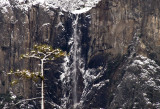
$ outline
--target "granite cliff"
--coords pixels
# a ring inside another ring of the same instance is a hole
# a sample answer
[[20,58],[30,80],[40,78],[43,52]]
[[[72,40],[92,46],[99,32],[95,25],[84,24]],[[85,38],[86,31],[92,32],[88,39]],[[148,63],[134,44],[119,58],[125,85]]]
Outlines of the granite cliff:
[[[74,92],[69,89],[73,87],[72,83],[72,79],[64,83],[65,79],[61,80],[60,78],[64,71],[63,67],[65,59],[60,59],[45,65],[46,85],[46,98],[48,101],[52,101],[62,108],[93,109],[98,109],[102,108],[109,109],[115,109],[119,108],[126,109],[141,109],[156,109],[160,108],[160,73],[159,75],[160,67],[160,31],[159,25],[160,19],[160,0],[101,0],[97,5],[87,12],[79,14],[77,22],[78,25],[76,30],[79,37],[80,37],[78,45],[81,48],[78,57],[81,63],[77,69],[77,103],[75,108],[72,100],[74,97],[70,94]],[[14,77],[9,77],[5,74],[11,70],[12,68],[13,70],[26,68],[35,71],[40,70],[35,63],[40,63],[35,60],[20,60],[20,55],[31,50],[34,44],[48,44],[56,48],[60,48],[70,53],[72,44],[68,44],[73,35],[74,31],[72,22],[75,21],[77,15],[60,9],[61,8],[46,7],[42,5],[38,4],[33,5],[27,8],[21,8],[26,6],[27,2],[22,5],[18,5],[11,0],[9,2],[11,6],[4,5],[3,7],[0,7],[0,84],[0,93],[5,94],[12,92],[16,95],[25,98],[29,98],[38,96],[36,84],[33,84],[32,81],[25,80],[13,87],[9,84]],[[61,99],[65,96],[67,100]],[[51,105],[47,108],[53,108]],[[68,77],[72,75],[64,75]],[[36,109],[36,106],[32,108]]]

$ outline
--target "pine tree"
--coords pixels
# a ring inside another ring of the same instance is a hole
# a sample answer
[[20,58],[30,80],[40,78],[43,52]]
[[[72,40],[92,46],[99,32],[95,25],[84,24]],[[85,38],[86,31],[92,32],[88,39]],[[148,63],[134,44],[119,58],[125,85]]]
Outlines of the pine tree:
[[[25,58],[34,58],[40,60],[41,63],[40,64],[41,71],[39,72],[31,72],[28,70],[20,70],[12,71],[8,74],[13,75],[14,75],[20,79],[26,78],[31,79],[35,81],[38,79],[41,79],[41,109],[44,109],[44,64],[48,62],[49,61],[54,60],[60,57],[62,57],[66,55],[66,52],[65,52],[60,49],[54,49],[50,46],[46,45],[36,45],[32,48],[34,49],[28,53],[22,55],[21,57],[22,59]],[[17,83],[18,81],[16,80],[11,82],[12,85]]]

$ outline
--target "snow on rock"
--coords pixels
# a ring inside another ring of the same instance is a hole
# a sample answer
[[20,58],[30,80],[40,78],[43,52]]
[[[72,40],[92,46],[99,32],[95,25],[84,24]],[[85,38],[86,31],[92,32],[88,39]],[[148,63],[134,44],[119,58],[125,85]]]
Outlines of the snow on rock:
[[7,8],[10,7],[10,2],[7,0],[0,0],[0,8],[2,8],[0,11],[3,13],[7,13],[8,12]]
[[109,79],[105,79],[98,82],[99,83],[94,82],[98,80],[106,73],[104,72],[108,69],[104,68],[103,70],[92,69],[88,69],[84,72],[82,73],[84,81],[83,82],[85,86],[82,93],[79,104],[79,107],[83,107],[83,106],[85,102],[86,101],[90,101],[92,99],[91,95],[94,94],[92,95],[97,95],[97,93],[102,87],[106,86],[107,83],[109,83]]
[[11,91],[10,90],[11,99],[14,99],[12,100],[16,99],[16,95]]
[[10,6],[10,4],[8,0],[0,0],[0,7],[9,6]]
[[[64,11],[73,13],[74,14],[79,14],[84,13],[88,11],[94,7],[97,5],[95,4],[98,4],[100,0],[15,0],[14,3],[15,3],[15,7],[20,9],[24,11],[28,11],[28,7],[29,9],[32,5],[36,5],[38,4],[44,7],[49,9],[50,8],[59,8]],[[3,7],[7,5],[8,6],[10,6],[10,2],[7,0],[0,0],[0,7]]]
[[90,10],[92,8],[90,7],[86,7],[84,8],[83,8],[79,10],[73,10],[72,13],[75,14],[79,14],[84,13]]
[[51,0],[47,0],[43,3],[50,7],[57,8],[59,8],[63,10],[64,11],[70,12],[74,14],[78,14],[87,12],[89,10],[93,7],[96,6],[97,2],[98,4],[100,0],[53,0],[55,1]]
[[140,56],[136,56],[133,61],[126,66],[125,72],[121,82],[117,85],[117,89],[115,92],[114,98],[111,104],[112,107],[114,108],[119,107],[124,108],[128,108],[132,106],[133,104],[134,108],[142,107],[146,109],[151,108],[156,108],[156,109],[160,107],[160,100],[159,102],[160,96],[158,96],[160,93],[160,66],[157,65],[156,62],[146,57],[139,55]]

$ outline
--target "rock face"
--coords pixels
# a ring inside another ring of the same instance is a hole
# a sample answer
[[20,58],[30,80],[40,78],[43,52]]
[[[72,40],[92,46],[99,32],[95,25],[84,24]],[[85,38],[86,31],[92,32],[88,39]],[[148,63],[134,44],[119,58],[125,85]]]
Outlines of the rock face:
[[160,69],[158,68],[160,68],[156,63],[156,62],[152,60],[142,56],[136,56],[133,60],[133,61],[128,64],[126,68],[122,79],[121,80],[121,81],[117,87],[117,89],[113,94],[113,100],[110,105],[109,107],[110,109],[115,108],[137,108],[135,109],[142,108],[151,108],[158,109],[160,105],[159,102],[160,97],[159,82],[160,78],[158,73]]
[[[85,68],[85,74],[80,76],[78,86],[81,88],[78,97],[78,101],[82,101],[79,105],[81,109],[89,109],[96,108],[94,109],[104,108],[109,109],[124,108],[132,108],[136,109],[143,108],[160,108],[160,88],[159,90],[160,82],[160,58],[160,31],[159,27],[160,19],[159,21],[160,13],[160,1],[158,0],[102,0],[98,5],[86,13],[80,14],[78,20],[81,37],[81,47],[82,49],[81,56],[84,60]],[[22,95],[26,98],[35,97],[38,89],[29,81],[25,80],[21,83],[15,86],[17,88],[11,88],[10,83],[13,78],[5,75],[11,69],[15,70],[27,68],[33,71],[40,70],[35,63],[40,63],[35,60],[20,60],[19,58],[21,54],[29,52],[33,45],[38,43],[43,44],[48,44],[56,48],[60,48],[69,52],[70,48],[68,42],[73,33],[72,24],[75,15],[70,14],[66,12],[61,12],[61,9],[46,8],[40,5],[34,5],[26,11],[22,10],[14,5],[11,1],[12,7],[6,7],[6,12],[4,8],[0,8],[0,39],[1,37],[0,46],[0,89],[1,87],[0,93],[6,93],[11,89],[16,94]],[[48,98],[49,99],[59,105],[61,105],[62,91],[63,88],[61,84],[64,84],[60,80],[60,74],[58,70],[63,71],[61,68],[62,59],[55,61],[59,64],[56,66],[50,63],[45,66],[46,70],[46,83],[48,87],[46,90]],[[87,85],[83,82],[88,80]],[[96,77],[90,80],[91,76]],[[88,73],[88,76],[84,75]]]
[[[68,50],[67,45],[69,38],[70,35],[71,37],[71,20],[68,15],[67,13],[63,13],[58,8],[57,10],[53,9],[48,9],[38,5],[35,5],[29,8],[28,9],[27,11],[23,10],[12,2],[10,2],[12,6],[13,7],[1,7],[0,16],[0,25],[1,23],[0,32],[0,39],[1,37],[0,46],[0,57],[1,55],[0,64],[0,89],[1,87],[0,93],[9,93],[9,91],[13,91],[16,95],[26,97],[24,98],[29,98],[36,97],[39,92],[39,91],[31,81],[25,80],[12,87],[11,85],[11,81],[17,78],[12,77],[6,75],[8,74],[10,70],[25,69],[29,69],[32,71],[40,71],[40,69],[38,65],[40,63],[36,60],[28,60],[30,59],[22,60],[20,58],[21,54],[23,54],[29,52],[35,44],[47,44],[52,46],[55,48],[60,48],[64,50]],[[46,69],[50,69],[45,72],[54,72],[53,71],[56,73],[46,74],[46,75],[50,80],[45,82],[47,83],[45,84],[52,84],[53,80],[56,84],[58,78],[60,74],[57,74],[57,72],[55,69],[59,70],[58,69],[50,63],[51,64],[46,65]],[[59,98],[60,94],[59,88],[57,88],[58,86],[53,85],[48,87],[48,92],[52,88],[54,92],[53,92],[54,97],[52,96],[51,98],[55,99],[55,94]],[[60,101],[56,100],[55,101],[59,103],[59,102]],[[51,79],[48,77],[54,77]],[[48,66],[52,66],[51,65],[53,66],[48,68]]]
[[[149,108],[159,108],[154,105],[154,101],[157,106],[159,106],[157,99],[160,99],[153,96],[159,96],[159,89],[148,88],[151,86],[145,86],[144,80],[138,75],[142,75],[145,71],[142,70],[146,70],[146,74],[148,70],[148,67],[136,68],[140,65],[136,65],[130,69],[136,70],[128,72],[128,68],[136,58],[133,57],[141,55],[147,57],[155,61],[159,66],[159,43],[158,45],[159,39],[158,19],[159,13],[158,9],[160,1],[155,1],[153,2],[149,0],[147,1],[137,0],[131,1],[133,0],[118,0],[120,1],[112,0],[110,1],[104,0],[95,8],[90,11],[91,19],[91,24],[89,28],[89,36],[90,40],[89,44],[88,61],[90,67],[96,67],[98,61],[100,67],[104,62],[108,65],[106,73],[108,73],[105,78],[109,78],[111,80],[106,92],[107,98],[106,108],[135,108],[148,108],[145,100],[143,103],[135,99],[141,99],[140,96],[150,101],[149,105],[152,106]],[[155,77],[152,75],[160,75],[155,71],[150,71],[149,75],[153,76],[145,78],[152,78],[155,83],[155,87],[160,83],[156,83]],[[147,87],[146,91],[151,94],[146,94],[147,97],[145,98],[140,90],[143,86]],[[139,87],[138,89],[134,89],[135,87]],[[138,80],[135,80],[134,75]],[[98,99],[94,101],[97,102],[93,104],[97,103]],[[155,95],[153,90],[157,93]],[[142,66],[146,66],[145,64]],[[154,97],[155,101],[153,100]]]

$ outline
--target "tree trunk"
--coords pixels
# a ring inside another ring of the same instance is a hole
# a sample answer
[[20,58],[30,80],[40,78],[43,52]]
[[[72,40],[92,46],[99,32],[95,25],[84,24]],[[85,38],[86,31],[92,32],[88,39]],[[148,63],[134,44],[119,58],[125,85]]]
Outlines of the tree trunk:
[[[41,109],[44,109],[44,80],[42,79],[41,82]],[[41,60],[41,72],[43,78],[44,75],[43,68],[44,60]]]

